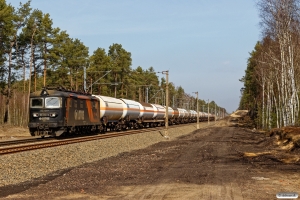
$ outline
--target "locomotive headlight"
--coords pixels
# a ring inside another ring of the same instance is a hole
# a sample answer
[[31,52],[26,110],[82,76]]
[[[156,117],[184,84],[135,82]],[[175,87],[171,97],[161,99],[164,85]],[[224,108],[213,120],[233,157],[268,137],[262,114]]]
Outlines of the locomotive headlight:
[[55,113],[50,113],[50,117],[56,117],[58,115]]
[[37,113],[33,113],[33,117],[39,117],[39,114]]

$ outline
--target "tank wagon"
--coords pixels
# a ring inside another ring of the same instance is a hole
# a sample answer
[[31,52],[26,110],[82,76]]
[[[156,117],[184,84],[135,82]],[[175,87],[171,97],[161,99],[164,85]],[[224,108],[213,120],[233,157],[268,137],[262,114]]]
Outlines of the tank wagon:
[[[45,135],[55,136],[84,133],[98,133],[107,131],[108,129],[118,131],[129,129],[136,129],[140,128],[161,126],[165,125],[165,120],[167,114],[168,116],[168,125],[197,122],[197,112],[193,110],[188,110],[180,108],[174,108],[168,107],[168,113],[166,113],[166,107],[158,104],[153,104],[141,102],[120,98],[121,99],[99,95],[92,95],[66,90],[61,87],[58,88],[44,88],[40,91],[31,93],[29,107],[29,121],[28,126],[32,136],[47,136]],[[214,120],[214,115],[199,112],[199,121],[208,121],[208,115],[210,120]]]
[[100,100],[100,119],[105,131],[110,130],[122,130],[134,128],[152,127],[164,124],[165,113],[165,109],[163,106],[156,104],[142,103],[131,100],[125,99],[119,99],[111,97],[104,96],[98,95],[93,95]]

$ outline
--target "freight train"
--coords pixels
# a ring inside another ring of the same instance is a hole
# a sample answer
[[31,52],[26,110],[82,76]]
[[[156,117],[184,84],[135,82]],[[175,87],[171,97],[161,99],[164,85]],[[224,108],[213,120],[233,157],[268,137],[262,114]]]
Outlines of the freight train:
[[[94,95],[66,90],[61,87],[56,88],[45,87],[41,91],[37,91],[30,94],[29,107],[29,121],[28,125],[31,136],[55,136],[79,134],[91,134],[103,133],[109,130],[119,131],[123,130],[132,129],[161,126],[165,126],[166,107],[161,105],[135,101],[127,99],[110,97],[99,95]],[[168,107],[168,125],[197,122],[197,112],[193,110],[188,110],[180,108],[174,108]],[[199,112],[199,121],[214,120],[215,116],[207,113]]]

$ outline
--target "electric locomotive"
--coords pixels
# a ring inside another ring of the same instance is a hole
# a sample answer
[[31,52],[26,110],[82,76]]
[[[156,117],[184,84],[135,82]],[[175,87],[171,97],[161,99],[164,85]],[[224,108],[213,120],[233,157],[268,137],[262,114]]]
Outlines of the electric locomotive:
[[100,132],[102,129],[99,116],[100,111],[98,99],[92,96],[87,94],[69,91],[61,87],[59,88],[44,88],[40,91],[34,92],[30,94],[29,107],[29,121],[28,126],[32,136],[41,136],[43,137],[47,135],[54,136],[59,136],[63,134],[89,133]]

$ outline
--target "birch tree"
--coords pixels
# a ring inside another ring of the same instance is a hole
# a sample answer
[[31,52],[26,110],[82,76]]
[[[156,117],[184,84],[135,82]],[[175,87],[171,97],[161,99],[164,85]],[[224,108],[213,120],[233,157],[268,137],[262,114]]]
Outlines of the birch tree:
[[[299,0],[261,0],[258,5],[260,11],[261,23],[265,36],[269,36],[272,40],[277,42],[279,51],[279,68],[277,69],[275,64],[271,70],[277,74],[277,93],[273,92],[275,100],[276,98],[278,112],[280,112],[282,119],[282,126],[295,125],[296,121],[298,118],[299,109],[298,86],[296,81],[295,72],[298,68],[298,64],[294,62],[297,43],[293,42],[299,34],[298,28],[299,26]],[[273,90],[274,89],[273,85],[267,89]],[[272,60],[268,62],[273,65]]]

